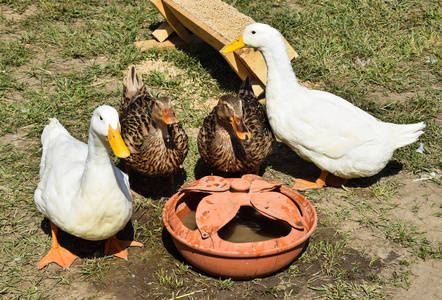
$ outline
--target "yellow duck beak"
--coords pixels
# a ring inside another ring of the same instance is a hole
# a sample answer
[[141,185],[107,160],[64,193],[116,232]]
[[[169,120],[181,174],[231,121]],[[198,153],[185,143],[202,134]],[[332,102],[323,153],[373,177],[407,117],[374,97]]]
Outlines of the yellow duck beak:
[[124,142],[121,136],[119,126],[114,130],[109,124],[109,128],[107,137],[110,145],[115,155],[120,158],[127,158],[130,154],[130,152]]
[[244,47],[246,47],[246,46],[243,40],[243,38],[242,36],[240,37],[232,43],[224,48],[222,51],[225,53],[229,53]]

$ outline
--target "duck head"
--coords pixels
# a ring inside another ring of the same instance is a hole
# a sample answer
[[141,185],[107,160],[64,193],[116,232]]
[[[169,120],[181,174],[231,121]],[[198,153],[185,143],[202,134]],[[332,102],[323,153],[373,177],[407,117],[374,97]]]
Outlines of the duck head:
[[91,131],[102,140],[106,138],[115,155],[120,158],[125,158],[129,156],[130,152],[124,142],[121,136],[120,131],[120,125],[117,111],[113,107],[106,105],[102,105],[95,110],[91,119]]
[[173,110],[172,103],[169,98],[165,97],[160,98],[156,99],[154,106],[153,104],[152,113],[152,119],[158,124],[164,124],[168,125],[177,123],[179,122],[177,118],[176,118]]
[[175,115],[172,107],[172,103],[170,99],[166,97],[155,99],[155,102],[152,108],[152,112],[151,116],[155,124],[153,124],[156,128],[160,130],[164,140],[168,141],[169,137],[169,133],[168,126],[169,125],[175,124],[179,122]]
[[225,47],[223,50],[224,53],[229,53],[244,47],[250,47],[259,50],[263,51],[267,47],[272,47],[275,43],[275,39],[279,40],[283,39],[282,35],[275,29],[267,24],[259,23],[254,23],[247,26],[244,30],[242,36],[237,39],[231,44]]
[[233,128],[233,130],[239,139],[244,140],[250,140],[251,134],[245,125],[243,116],[242,101],[240,98],[230,95],[223,95],[220,99],[217,105],[217,109],[216,113],[220,123],[227,124]]

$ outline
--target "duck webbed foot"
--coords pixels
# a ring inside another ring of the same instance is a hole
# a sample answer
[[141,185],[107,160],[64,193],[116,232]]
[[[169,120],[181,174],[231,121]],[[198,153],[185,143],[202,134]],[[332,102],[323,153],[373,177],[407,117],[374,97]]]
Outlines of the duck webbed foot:
[[347,183],[349,179],[345,179],[332,175],[328,176],[330,172],[326,171],[322,171],[319,178],[315,181],[310,181],[306,179],[296,179],[295,181],[295,185],[291,188],[299,190],[315,189],[318,189],[328,185],[328,186],[332,186],[339,187]]
[[340,187],[344,185],[348,182],[348,179],[343,178],[336,176],[332,174],[330,174],[326,179],[326,184],[327,186]]
[[77,256],[68,250],[60,246],[57,239],[57,233],[58,229],[56,225],[50,222],[51,228],[52,240],[51,245],[51,249],[41,261],[37,264],[38,269],[41,269],[47,265],[52,262],[56,263],[62,267],[68,269],[70,267],[77,257]]
[[130,246],[142,247],[143,245],[144,244],[134,241],[128,241],[118,240],[116,236],[115,235],[107,239],[104,252],[106,254],[113,255],[120,258],[127,260],[128,254],[126,248]]

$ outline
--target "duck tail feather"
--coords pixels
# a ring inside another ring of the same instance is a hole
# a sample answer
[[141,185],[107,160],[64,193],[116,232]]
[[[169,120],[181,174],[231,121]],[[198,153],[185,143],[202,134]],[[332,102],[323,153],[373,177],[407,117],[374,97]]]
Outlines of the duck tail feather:
[[48,141],[56,139],[61,135],[65,135],[70,136],[69,132],[64,128],[56,118],[49,118],[49,124],[45,126],[41,137],[42,145],[44,146],[46,145]]
[[424,129],[426,125],[425,126],[424,122],[419,122],[421,123],[411,124],[398,124],[399,128],[399,129],[396,135],[396,144],[397,148],[399,148],[410,144],[416,141],[420,135],[424,133],[423,129]]
[[245,80],[243,82],[240,88],[237,96],[241,98],[248,97],[256,98],[256,97],[253,90],[248,75]]
[[142,93],[143,87],[144,87],[141,76],[137,73],[135,66],[130,66],[129,69],[128,75],[124,78],[123,83],[123,93],[124,97],[128,99],[132,99],[141,93]]

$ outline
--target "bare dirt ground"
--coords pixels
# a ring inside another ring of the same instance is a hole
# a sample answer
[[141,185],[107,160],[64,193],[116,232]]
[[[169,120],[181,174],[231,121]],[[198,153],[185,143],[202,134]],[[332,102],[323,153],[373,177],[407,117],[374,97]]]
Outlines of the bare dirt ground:
[[[404,272],[409,272],[408,281],[405,288],[389,288],[390,299],[440,299],[441,295],[440,276],[442,260],[424,260],[416,259],[414,253],[408,248],[399,246],[383,236],[384,230],[362,225],[356,220],[347,220],[337,225],[338,229],[349,234],[348,246],[358,251],[369,257],[378,257],[383,265],[379,275],[389,277],[399,269]],[[416,181],[406,173],[401,172],[394,176],[394,180],[400,181],[402,185],[397,194],[390,199],[389,203],[395,203],[396,207],[390,210],[387,215],[392,224],[396,220],[401,220],[410,227],[416,227],[420,237],[426,237],[436,248],[442,234],[440,217],[435,216],[434,210],[442,207],[442,187],[431,182]],[[321,210],[334,211],[341,209],[348,205],[343,198],[337,201],[330,200],[320,206]],[[354,201],[377,202],[376,198],[368,197],[363,195],[357,197]],[[406,269],[402,264],[408,261],[412,262]],[[382,217],[374,212],[371,218]],[[357,189],[356,193],[361,192]]]

